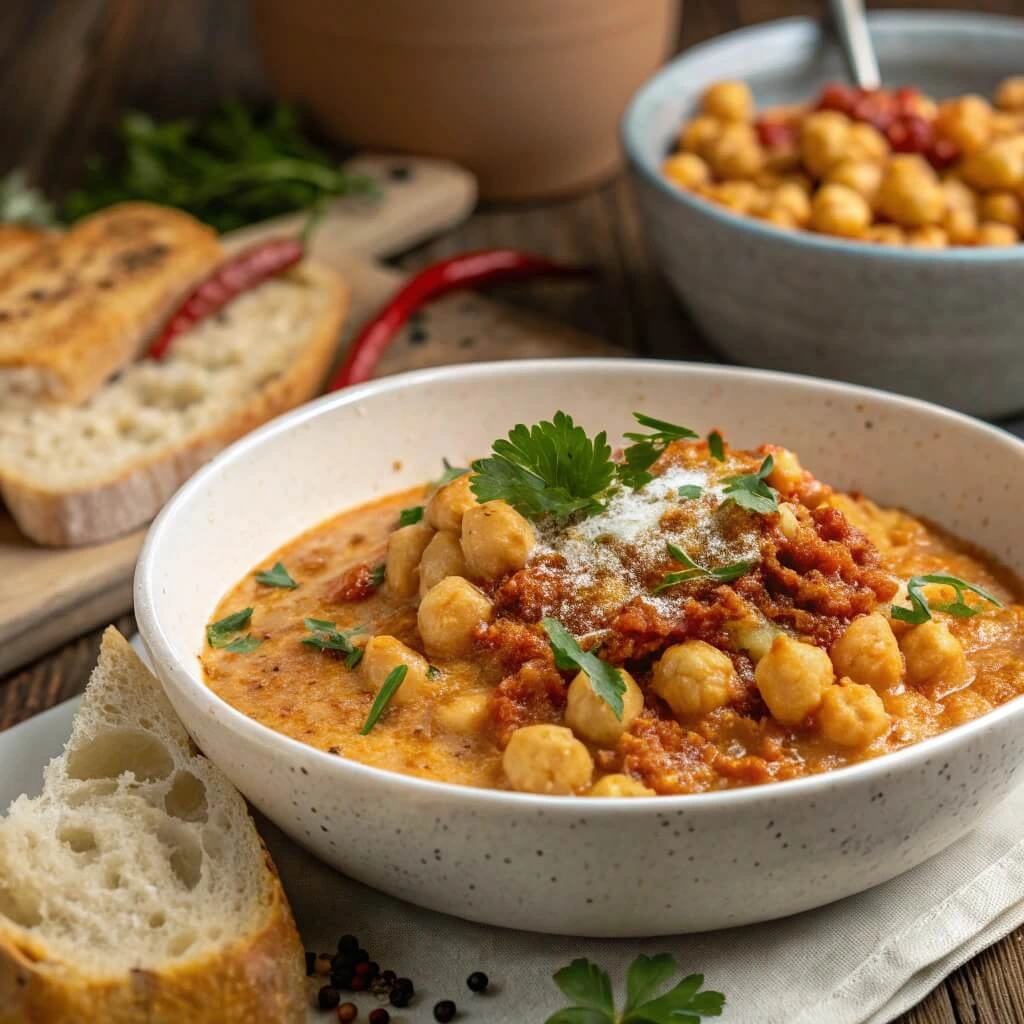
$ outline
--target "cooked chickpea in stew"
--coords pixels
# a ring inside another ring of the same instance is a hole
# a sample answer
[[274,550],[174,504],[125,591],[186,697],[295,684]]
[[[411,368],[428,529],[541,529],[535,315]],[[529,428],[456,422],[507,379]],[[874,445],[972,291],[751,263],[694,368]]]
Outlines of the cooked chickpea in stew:
[[681,127],[677,150],[664,161],[663,174],[671,183],[735,212],[752,216],[784,229],[800,229],[869,242],[929,248],[956,246],[1004,246],[1018,244],[1024,228],[1024,76],[1007,78],[996,91],[993,103],[978,95],[965,95],[937,102],[913,88],[869,91],[831,83],[812,104],[756,110],[751,89],[742,81],[721,81],[705,89],[698,114]]
[[1016,580],[992,559],[905,511],[879,507],[864,495],[837,492],[803,468],[796,453],[768,444],[754,450],[731,449],[716,431],[703,440],[685,427],[635,413],[641,428],[619,453],[559,412],[551,422],[517,427],[469,470],[448,469],[443,479],[343,512],[275,551],[223,598],[208,627],[202,662],[210,688],[252,719],[324,751],[386,769],[441,781],[541,794],[616,797],[693,793],[803,777],[888,753],[977,717],[1024,692],[1024,613]]

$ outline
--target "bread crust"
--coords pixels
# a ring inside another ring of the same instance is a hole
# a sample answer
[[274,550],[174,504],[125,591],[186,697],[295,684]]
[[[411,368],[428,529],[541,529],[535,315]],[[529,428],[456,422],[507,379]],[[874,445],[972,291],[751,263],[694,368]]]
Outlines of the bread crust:
[[23,260],[49,237],[46,232],[36,228],[13,224],[0,224],[0,280],[12,268]]
[[123,203],[93,214],[65,233],[37,244],[0,275],[0,393],[26,391],[40,399],[80,404],[136,356],[176,304],[224,258],[215,232],[181,211],[144,203]]
[[334,355],[337,339],[348,305],[348,290],[339,276],[327,267],[305,263],[301,270],[330,298],[315,322],[309,325],[309,337],[296,361],[213,428],[192,437],[181,447],[160,451],[115,476],[85,489],[62,491],[45,489],[14,471],[5,471],[0,483],[0,495],[21,530],[36,543],[52,546],[74,546],[105,541],[149,522],[186,479],[228,444],[278,415],[305,402],[318,393]]

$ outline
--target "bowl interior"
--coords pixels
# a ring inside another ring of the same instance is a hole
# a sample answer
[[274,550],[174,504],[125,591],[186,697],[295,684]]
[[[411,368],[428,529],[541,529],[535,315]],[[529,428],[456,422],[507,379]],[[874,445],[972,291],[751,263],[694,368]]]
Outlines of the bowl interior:
[[390,378],[322,399],[272,423],[229,448],[181,489],[152,527],[136,573],[136,608],[144,638],[155,656],[174,658],[201,687],[198,659],[207,618],[228,587],[290,538],[345,508],[440,475],[443,457],[460,466],[481,455],[516,422],[534,422],[564,408],[592,433],[606,428],[613,443],[630,427],[633,409],[678,422],[702,432],[718,427],[736,447],[771,441],[794,448],[811,471],[840,488],[861,490],[881,502],[905,506],[984,546],[1019,572],[1024,566],[1019,540],[1019,509],[1024,506],[1024,444],[1004,432],[934,406],[878,392],[768,372],[647,361],[599,359],[516,362],[445,368]]

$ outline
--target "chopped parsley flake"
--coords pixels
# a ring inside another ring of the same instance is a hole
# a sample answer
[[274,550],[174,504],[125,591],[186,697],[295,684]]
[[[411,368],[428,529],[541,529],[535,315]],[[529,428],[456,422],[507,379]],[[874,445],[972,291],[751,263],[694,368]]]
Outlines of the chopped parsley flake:
[[732,501],[739,507],[761,514],[770,514],[778,511],[778,493],[766,483],[766,479],[771,473],[774,467],[773,456],[767,455],[756,473],[736,475],[725,478],[723,489],[726,501]]
[[404,527],[418,523],[422,520],[424,513],[424,506],[420,505],[405,508],[400,511],[399,518],[400,526]]
[[574,669],[582,670],[589,679],[593,692],[611,708],[617,719],[621,720],[623,712],[623,701],[622,696],[626,689],[625,681],[618,669],[601,660],[596,654],[583,651],[561,623],[552,618],[544,618],[540,624],[547,634],[554,655],[556,667],[564,671]]
[[345,655],[344,662],[348,668],[354,668],[363,657],[363,650],[353,645],[351,638],[364,631],[364,627],[360,625],[347,630],[338,630],[336,624],[330,621],[306,618],[304,622],[305,627],[312,635],[303,639],[303,644],[325,651],[334,651]]
[[360,730],[360,735],[366,736],[375,726],[407,675],[408,667],[404,664],[395,667],[388,675],[376,696],[364,724]]
[[[237,643],[240,638],[233,638],[233,634],[237,633],[249,625],[253,612],[253,607],[248,607],[237,612],[231,614],[213,623],[207,625],[206,630],[207,642],[211,648],[220,649],[226,649],[233,643]],[[234,651],[238,653],[245,653],[236,647]]]
[[755,561],[741,561],[712,569],[701,565],[688,556],[681,548],[670,542],[666,545],[670,558],[687,568],[666,574],[654,589],[655,594],[682,583],[708,579],[720,582],[730,582],[744,575],[754,567]]
[[725,462],[725,454],[724,441],[721,434],[716,429],[707,435],[707,442],[710,455],[717,461],[721,462]]
[[296,589],[299,585],[290,575],[282,562],[278,561],[270,570],[260,571],[255,574],[255,578],[258,583],[265,586],[289,589]]

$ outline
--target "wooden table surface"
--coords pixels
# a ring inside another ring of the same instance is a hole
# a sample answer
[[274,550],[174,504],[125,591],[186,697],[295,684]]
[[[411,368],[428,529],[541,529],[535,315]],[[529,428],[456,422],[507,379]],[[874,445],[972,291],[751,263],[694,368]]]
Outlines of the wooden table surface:
[[[226,95],[254,98],[264,95],[258,61],[251,42],[245,2],[233,0],[4,0],[0,9],[0,173],[21,165],[45,188],[58,191],[74,183],[87,154],[109,142],[111,124],[126,106],[169,117],[199,112]],[[484,208],[459,229],[401,258],[400,265],[414,268],[454,251],[493,245],[522,246],[560,259],[598,264],[601,273],[591,292],[566,300],[564,289],[518,288],[506,297],[646,354],[691,359],[715,359],[658,276],[642,236],[635,206],[626,182],[620,178],[576,198],[528,207]],[[1024,1021],[1024,928],[970,961],[900,1020],[900,1024],[1011,1024]],[[65,646],[0,683],[0,729],[4,729],[81,691],[98,650],[98,631]],[[685,0],[680,48],[744,24],[791,14],[816,14],[821,6],[813,0]],[[1024,0],[931,3],[900,0],[903,7],[968,7],[1000,13],[1024,15]],[[134,629],[131,616],[116,623],[126,634]]]

